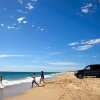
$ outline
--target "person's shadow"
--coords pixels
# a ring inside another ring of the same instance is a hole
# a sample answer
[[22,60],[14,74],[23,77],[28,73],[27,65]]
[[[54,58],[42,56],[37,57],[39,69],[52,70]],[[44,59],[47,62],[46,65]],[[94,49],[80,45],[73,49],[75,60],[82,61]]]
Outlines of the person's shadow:
[[41,85],[40,83],[39,87],[45,87],[47,85],[43,84]]
[[4,91],[1,87],[0,90],[0,100],[4,100]]

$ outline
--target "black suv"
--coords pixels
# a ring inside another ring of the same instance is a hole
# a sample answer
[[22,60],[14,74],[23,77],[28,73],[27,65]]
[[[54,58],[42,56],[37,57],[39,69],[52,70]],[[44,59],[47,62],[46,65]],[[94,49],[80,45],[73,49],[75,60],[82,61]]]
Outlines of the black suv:
[[81,79],[85,77],[86,76],[94,76],[98,78],[100,78],[100,64],[96,64],[92,65],[89,65],[84,68],[85,69],[79,70],[76,72],[75,71],[75,75],[76,77]]

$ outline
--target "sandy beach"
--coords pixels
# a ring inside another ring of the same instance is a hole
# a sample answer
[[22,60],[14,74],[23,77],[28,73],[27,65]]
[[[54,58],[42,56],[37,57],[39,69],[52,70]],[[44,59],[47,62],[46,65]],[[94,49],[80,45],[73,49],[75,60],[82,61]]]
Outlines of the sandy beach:
[[70,72],[71,73],[66,73],[59,75],[55,78],[51,80],[47,80],[45,84],[46,85],[44,85],[40,87],[36,87],[17,96],[12,97],[5,99],[8,100],[100,100],[100,78],[93,78],[77,79],[74,75],[74,74]]

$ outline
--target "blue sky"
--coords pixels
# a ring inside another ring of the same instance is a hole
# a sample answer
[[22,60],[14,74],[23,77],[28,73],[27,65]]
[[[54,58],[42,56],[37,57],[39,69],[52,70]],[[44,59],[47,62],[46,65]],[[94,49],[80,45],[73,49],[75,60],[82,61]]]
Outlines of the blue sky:
[[92,64],[100,63],[100,24],[99,26],[100,20],[100,0],[9,0],[11,1],[4,0],[0,0],[0,70],[3,71],[38,71],[42,70],[49,71],[59,71],[72,70],[84,67],[85,65]]

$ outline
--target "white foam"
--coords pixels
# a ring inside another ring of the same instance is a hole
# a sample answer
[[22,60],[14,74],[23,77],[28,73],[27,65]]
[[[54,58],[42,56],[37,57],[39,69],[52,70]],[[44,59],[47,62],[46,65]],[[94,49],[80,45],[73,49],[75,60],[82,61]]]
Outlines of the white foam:
[[[0,88],[5,88],[3,87],[9,86],[16,85],[24,83],[31,83],[32,81],[32,77],[28,77],[23,79],[17,80],[3,80],[2,84],[0,84]],[[54,76],[51,75],[45,75],[45,78],[50,78]],[[40,78],[41,77],[36,77],[36,81],[39,82]]]
[[4,85],[2,84],[0,84],[0,88],[4,88]]

